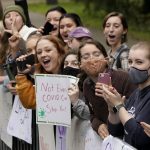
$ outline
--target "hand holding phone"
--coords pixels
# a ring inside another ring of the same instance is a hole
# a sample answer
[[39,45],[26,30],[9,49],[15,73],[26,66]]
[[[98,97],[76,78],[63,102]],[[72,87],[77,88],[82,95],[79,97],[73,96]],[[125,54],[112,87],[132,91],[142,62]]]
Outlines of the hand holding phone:
[[110,86],[111,84],[111,78],[109,73],[100,73],[98,77],[98,82],[105,84]]
[[33,54],[29,55],[24,59],[26,60],[23,61],[16,61],[17,66],[20,71],[23,71],[28,68],[27,67],[26,65],[28,64],[31,65],[31,66],[35,64],[35,55]]
[[53,29],[53,25],[51,23],[47,22],[46,22],[44,26],[43,32],[42,35],[49,35],[49,31],[50,33]]

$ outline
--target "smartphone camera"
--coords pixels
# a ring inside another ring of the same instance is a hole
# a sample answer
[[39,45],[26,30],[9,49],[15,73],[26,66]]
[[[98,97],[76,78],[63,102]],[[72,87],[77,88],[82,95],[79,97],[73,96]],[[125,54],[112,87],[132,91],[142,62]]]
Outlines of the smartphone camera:
[[49,35],[49,31],[50,33],[53,29],[53,25],[51,23],[47,22],[46,22],[44,26],[43,32],[42,35]]
[[16,61],[17,66],[20,71],[23,71],[28,68],[27,67],[26,65],[28,64],[31,65],[31,66],[35,64],[35,55],[33,54],[29,55],[28,55],[24,61]]
[[111,78],[109,73],[100,73],[98,77],[98,82],[108,85],[112,84],[111,83]]

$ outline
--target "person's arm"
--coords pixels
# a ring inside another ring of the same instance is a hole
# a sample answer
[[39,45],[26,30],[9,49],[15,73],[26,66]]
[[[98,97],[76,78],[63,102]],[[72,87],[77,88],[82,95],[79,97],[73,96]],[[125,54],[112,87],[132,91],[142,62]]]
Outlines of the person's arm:
[[80,118],[85,119],[89,119],[90,117],[90,113],[88,107],[83,101],[79,99],[79,90],[78,85],[74,84],[72,84],[68,90],[68,94],[72,105],[73,105],[73,110],[76,116],[78,116]]
[[116,114],[112,112],[110,112],[108,117],[108,121],[107,126],[108,124],[108,129],[109,133],[115,137],[121,138],[122,139],[124,135],[124,128],[121,122],[120,121],[118,114]]
[[[148,123],[150,119],[149,113],[150,115],[150,108],[149,110],[150,104],[150,103],[148,100],[150,98],[147,98],[147,100],[148,102],[141,108],[140,112],[141,113],[136,115],[138,115],[135,119],[133,115],[129,114],[125,107],[119,107],[121,108],[117,111],[116,116],[117,114],[121,122],[124,127],[126,138],[125,140],[129,142],[128,143],[137,147],[141,145],[147,144],[150,142],[150,138],[148,138],[138,120],[146,120]],[[104,89],[105,96],[107,100],[107,103],[111,103],[113,107],[114,106],[117,106],[121,104],[123,104],[124,98],[125,97],[121,97],[121,96],[116,90],[109,87],[110,88],[105,88],[104,86],[103,90]],[[109,121],[113,124],[117,124],[117,120],[111,120],[115,118],[113,117],[109,117]],[[130,101],[132,101],[131,97],[132,98],[137,96],[135,94],[130,97]],[[140,137],[142,138],[139,138]]]
[[86,104],[88,105],[90,112],[90,117],[91,125],[93,129],[97,134],[101,136],[101,138],[104,138],[109,135],[107,127],[108,111],[108,107],[106,102],[105,101],[102,97],[96,95],[95,90],[94,90],[90,87],[93,86],[91,81],[88,78],[84,83],[83,90],[84,88],[83,92],[84,98],[85,96]]
[[36,102],[35,89],[32,82],[31,81],[27,79],[26,75],[20,74],[19,76],[19,73],[16,77],[16,86],[17,94],[18,94],[22,104],[25,108],[30,109],[34,109],[36,106]]
[[73,104],[73,108],[72,106],[74,112],[76,116],[82,119],[89,120],[90,118],[90,112],[88,107],[83,100],[79,99],[78,100],[77,102]]

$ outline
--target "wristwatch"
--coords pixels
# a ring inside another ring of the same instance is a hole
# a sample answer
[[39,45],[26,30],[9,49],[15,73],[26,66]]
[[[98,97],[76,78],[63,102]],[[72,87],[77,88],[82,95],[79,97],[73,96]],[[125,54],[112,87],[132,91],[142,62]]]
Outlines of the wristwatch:
[[113,112],[115,113],[119,112],[120,108],[125,107],[124,104],[120,104],[113,107]]

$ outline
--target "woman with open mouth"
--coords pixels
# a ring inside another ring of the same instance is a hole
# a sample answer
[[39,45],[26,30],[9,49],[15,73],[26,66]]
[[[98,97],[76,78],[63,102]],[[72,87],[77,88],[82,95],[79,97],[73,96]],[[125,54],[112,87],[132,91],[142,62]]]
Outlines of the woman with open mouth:
[[59,21],[59,34],[60,40],[61,38],[64,42],[65,43],[67,44],[68,42],[68,38],[69,38],[68,34],[74,29],[77,27],[82,26],[83,26],[82,22],[80,18],[77,14],[73,13],[68,13],[63,15],[62,15]]
[[[61,63],[65,53],[65,51],[63,47],[60,43],[58,38],[54,36],[48,35],[46,36],[42,36],[38,41],[35,48],[36,54],[37,64],[35,66],[35,72],[37,73],[54,74],[58,74],[60,73],[60,69]],[[16,77],[17,87],[18,94],[22,103],[25,108],[30,109],[34,109],[36,106],[35,90],[33,84],[27,77],[28,74],[31,70],[32,66],[27,64],[27,69],[23,70],[24,71],[19,71]],[[22,59],[26,59],[21,57],[16,59],[18,60],[16,61],[22,61]]]
[[108,50],[108,55],[110,59],[110,68],[116,69],[120,68],[124,70],[128,70],[128,57],[129,49],[127,45],[125,43],[127,39],[127,35],[128,25],[126,19],[123,14],[122,14],[118,12],[111,12],[104,18],[103,25],[103,29],[104,35],[106,39],[107,44],[110,48],[109,52]]
[[64,14],[66,14],[66,11],[63,7],[57,6],[55,7],[54,7],[48,10],[47,11],[45,15],[46,19],[46,21],[52,24],[53,26],[53,31],[52,29],[51,34],[57,36],[58,35],[58,31],[59,21],[60,17]]

